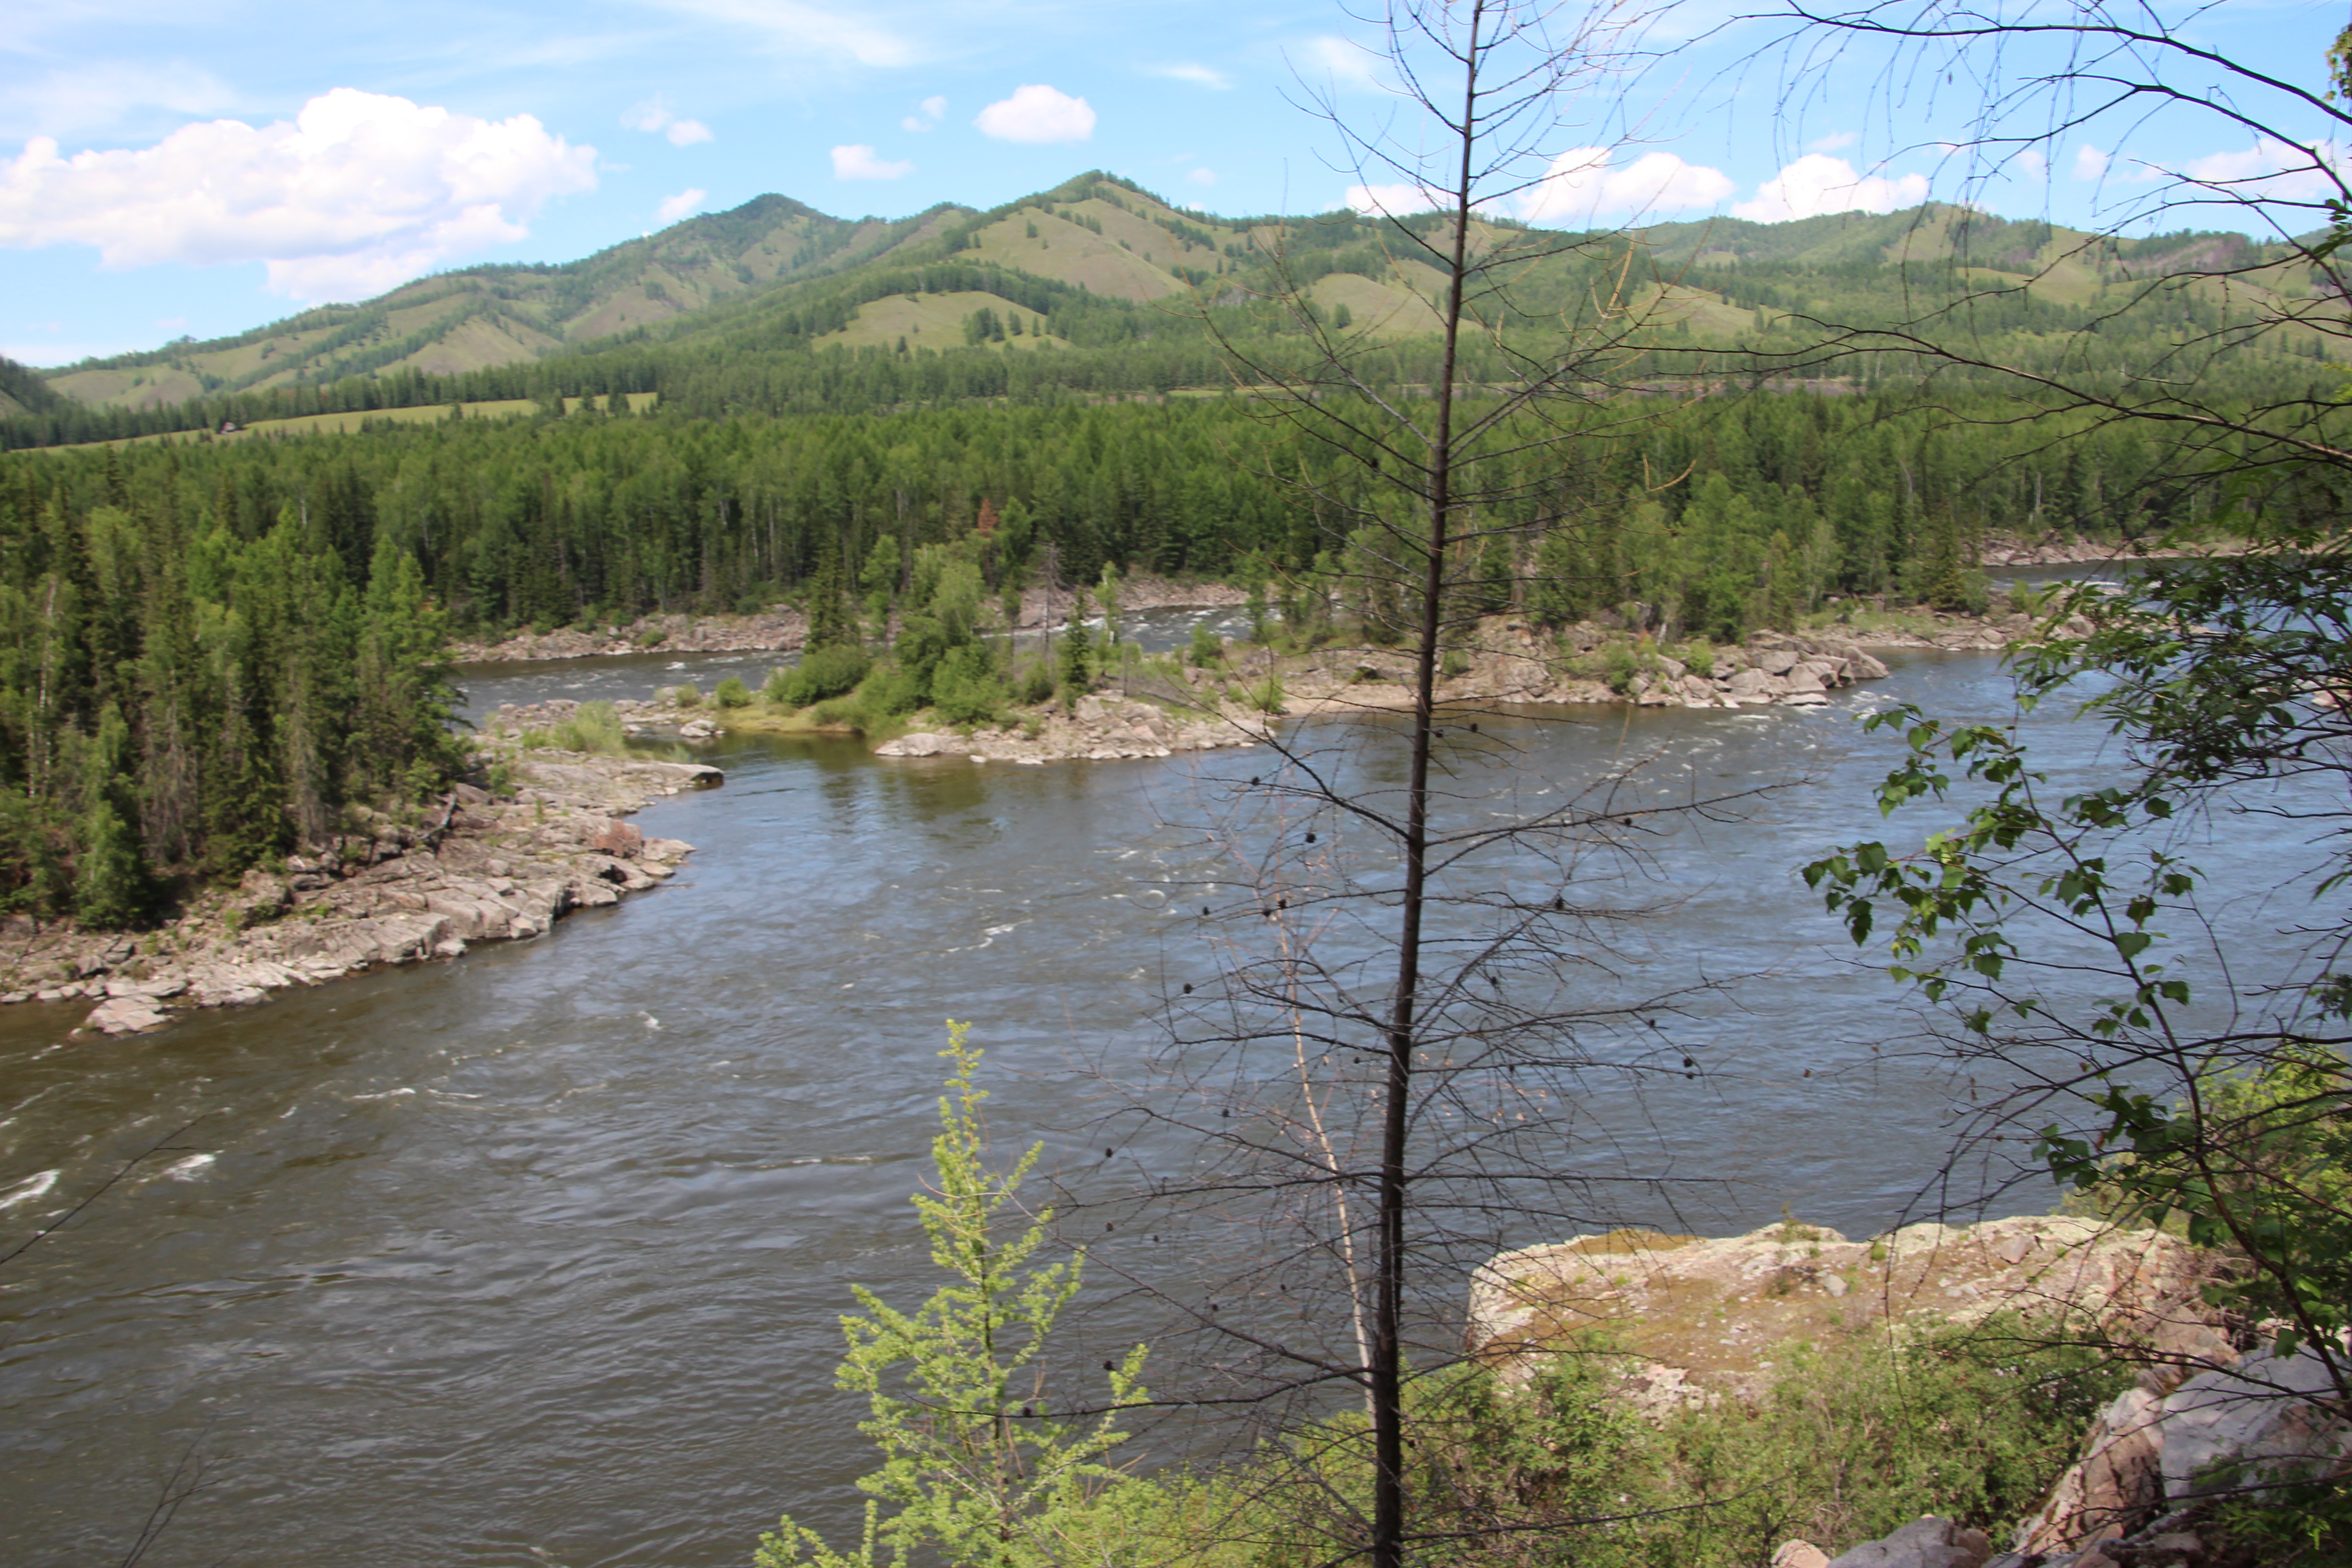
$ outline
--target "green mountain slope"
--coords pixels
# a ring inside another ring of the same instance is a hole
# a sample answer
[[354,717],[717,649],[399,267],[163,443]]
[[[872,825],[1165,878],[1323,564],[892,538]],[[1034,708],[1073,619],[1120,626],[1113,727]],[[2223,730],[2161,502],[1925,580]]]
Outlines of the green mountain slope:
[[698,216],[563,266],[484,266],[423,279],[360,305],[323,307],[231,338],[178,343],[47,373],[50,389],[95,406],[159,408],[210,395],[411,373],[446,376],[530,361],[562,347],[662,323],[787,280],[820,276],[876,260],[927,238],[968,212],[945,205],[909,219],[850,221],[829,216],[785,197],[770,194],[726,213]]
[[[1227,384],[1221,338],[1277,356],[1303,350],[1304,322],[1269,301],[1285,288],[1302,288],[1318,317],[1382,356],[1370,373],[1411,384],[1433,374],[1439,273],[1415,253],[1441,222],[1433,214],[1398,226],[1341,211],[1307,218],[1217,216],[1172,205],[1128,182],[1094,172],[985,213],[947,205],[899,222],[839,220],[773,195],[559,267],[486,267],[421,280],[362,305],[317,310],[254,332],[48,373],[47,406],[0,405],[0,446],[52,445],[294,416],[476,403],[653,394],[685,415],[859,410],[973,398],[1125,395]],[[2121,242],[1939,204],[1892,215],[1853,213],[1771,225],[1722,218],[1590,236],[1580,247],[1507,222],[1481,223],[1475,243],[1510,265],[1510,306],[1465,350],[1465,374],[1502,380],[1603,293],[1646,310],[1660,374],[1721,374],[1696,358],[1719,348],[1801,353],[1825,321],[1885,326],[1951,308],[1936,327],[2012,364],[2145,367],[2192,345],[2203,355],[2238,326],[2336,304],[2314,298],[2309,279],[2245,236],[2193,233]],[[2222,369],[2326,358],[2322,334],[2291,327],[2227,352]],[[1864,375],[1902,374],[1883,356]]]

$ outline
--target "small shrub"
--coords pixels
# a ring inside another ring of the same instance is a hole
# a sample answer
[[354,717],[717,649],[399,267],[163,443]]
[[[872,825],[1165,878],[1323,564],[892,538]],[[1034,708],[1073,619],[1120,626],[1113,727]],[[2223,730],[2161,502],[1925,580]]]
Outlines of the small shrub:
[[793,709],[803,708],[849,693],[866,679],[872,668],[872,660],[863,649],[845,643],[808,649],[798,666],[772,671],[765,691],[772,703]]
[[1263,679],[1246,686],[1242,690],[1243,700],[1253,710],[1269,715],[1283,713],[1286,698],[1285,687],[1278,674],[1269,672]]
[[1716,658],[1713,644],[1700,639],[1686,645],[1678,656],[1690,672],[1703,679],[1711,679],[1715,672]]
[[1443,655],[1440,665],[1440,675],[1442,679],[1454,679],[1467,673],[1472,667],[1470,659],[1461,649],[1447,648]]
[[667,639],[667,630],[661,627],[656,626],[647,629],[638,635],[635,640],[635,646],[641,648],[650,649],[659,646]]
[[721,709],[736,709],[747,706],[752,701],[752,693],[740,677],[730,676],[719,683],[713,694],[714,700]]
[[932,703],[943,719],[954,725],[974,725],[996,722],[1006,700],[1004,686],[992,667],[986,649],[976,645],[968,645],[950,650],[932,677]]
[[571,715],[546,730],[530,731],[523,737],[524,746],[564,751],[619,755],[626,750],[625,733],[610,701],[596,701],[581,704]]
[[1050,700],[1054,693],[1054,675],[1049,664],[1041,660],[1027,666],[1020,675],[1016,696],[1018,702],[1026,706],[1039,705]]
[[1193,626],[1188,657],[1193,665],[1200,668],[1209,668],[1221,662],[1223,656],[1223,642],[1204,621]]
[[658,700],[684,709],[694,709],[702,705],[702,698],[698,687],[689,682],[662,689],[656,694]]
[[922,704],[923,688],[915,674],[901,665],[892,662],[877,668],[857,689],[856,697],[876,718],[898,717],[913,711]]
[[1639,670],[1639,661],[1631,643],[1620,640],[1608,643],[1600,654],[1600,677],[1610,689],[1620,695],[1628,693]]

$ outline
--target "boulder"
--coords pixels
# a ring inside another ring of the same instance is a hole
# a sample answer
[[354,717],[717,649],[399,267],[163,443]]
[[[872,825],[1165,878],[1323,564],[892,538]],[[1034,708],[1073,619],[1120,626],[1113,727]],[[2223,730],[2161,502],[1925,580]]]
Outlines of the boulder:
[[2233,1368],[2208,1370],[2189,1378],[2163,1401],[2158,1421],[2164,1497],[2173,1504],[2251,1480],[2284,1479],[2315,1471],[2352,1450],[2352,1430],[2314,1401],[2332,1398],[2336,1391],[2326,1361],[2307,1346],[2292,1357],[2252,1354]]
[[1769,1568],[1827,1568],[1832,1561],[1826,1553],[1808,1541],[1797,1539],[1783,1542],[1774,1552]]
[[168,1016],[152,999],[146,996],[111,996],[95,1008],[79,1027],[79,1031],[92,1031],[112,1036],[148,1032],[164,1026],[169,1021]]
[[644,836],[641,830],[627,822],[614,820],[591,838],[591,847],[598,853],[615,858],[635,858],[641,853],[644,844]]
[[2013,1543],[2019,1552],[2037,1556],[2084,1550],[2121,1535],[2162,1501],[2163,1489],[2158,1459],[2160,1442],[2154,1422],[2160,1401],[2147,1390],[2134,1387],[2122,1393],[2094,1423],[2084,1443],[2084,1457],[2063,1474],[2040,1510],[2019,1528]]
[[1795,668],[1800,661],[1800,654],[1793,649],[1785,647],[1768,647],[1755,650],[1750,656],[1756,668],[1769,675],[1784,675]]
[[1930,1514],[1881,1540],[1862,1543],[1830,1562],[1829,1568],[1981,1568],[1991,1555],[1990,1541],[1982,1531],[1962,1527]]
[[920,758],[939,755],[945,749],[946,738],[933,732],[916,732],[899,738],[877,748],[875,754],[878,756]]
[[1777,683],[1774,677],[1759,668],[1742,668],[1732,676],[1726,688],[1727,693],[1734,701],[1752,703],[1769,701],[1775,693]]

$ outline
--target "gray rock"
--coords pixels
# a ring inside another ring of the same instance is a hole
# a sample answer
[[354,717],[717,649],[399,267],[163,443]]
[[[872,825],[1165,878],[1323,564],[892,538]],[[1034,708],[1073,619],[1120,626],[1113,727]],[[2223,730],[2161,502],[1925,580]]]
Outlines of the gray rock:
[[1991,1555],[1990,1539],[1979,1531],[1960,1527],[1930,1514],[1881,1540],[1862,1543],[1832,1561],[1829,1568],[1980,1568]]
[[2199,1373],[2164,1399],[2158,1419],[2161,1434],[2161,1468],[2166,1499],[2177,1501],[2226,1489],[2234,1482],[2282,1476],[2352,1451],[2352,1432],[2312,1401],[2332,1397],[2334,1387],[2326,1363],[2308,1346],[2290,1358],[2252,1354],[2233,1368]]
[[1785,675],[1796,667],[1800,661],[1800,654],[1785,647],[1757,649],[1750,656],[1756,668],[1769,675]]

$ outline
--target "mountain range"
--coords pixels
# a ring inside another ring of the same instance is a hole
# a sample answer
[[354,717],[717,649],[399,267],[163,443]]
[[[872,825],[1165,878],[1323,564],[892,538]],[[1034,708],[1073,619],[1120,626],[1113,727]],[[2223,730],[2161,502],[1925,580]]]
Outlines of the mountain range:
[[[776,361],[766,385],[799,384],[830,348],[874,358],[1069,349],[1052,374],[1094,390],[1118,390],[1118,371],[1090,361],[1200,339],[1205,306],[1245,305],[1286,276],[1335,321],[1374,341],[1403,344],[1434,331],[1441,274],[1400,244],[1392,224],[1343,211],[1309,217],[1220,217],[1171,205],[1120,178],[1091,173],[987,212],[947,204],[901,220],[837,218],[774,194],[558,265],[488,265],[435,274],[360,304],[320,307],[242,333],[37,372],[0,360],[0,437],[19,446],[209,426],[220,419],[613,390],[669,394],[697,369]],[[2026,341],[2124,310],[2138,333],[2186,333],[2310,301],[2312,286],[2274,250],[2238,234],[2189,233],[2121,241],[1939,203],[1891,214],[1846,213],[1769,225],[1726,218],[1642,227],[1638,289],[1692,341],[1755,343],[1802,319],[1880,320],[1916,308],[1923,282],[1958,295],[1992,291],[2013,319],[1993,324]],[[1213,356],[1188,355],[1153,369],[1159,386],[1213,378]],[[1538,294],[1572,295],[1575,268],[1555,259],[1521,280]],[[1480,226],[1480,247],[1529,247],[1550,238],[1499,221]],[[2326,348],[2289,332],[2270,337],[2261,352],[2322,357]],[[758,405],[734,374],[717,406]],[[2203,275],[2235,268],[2228,285]]]

